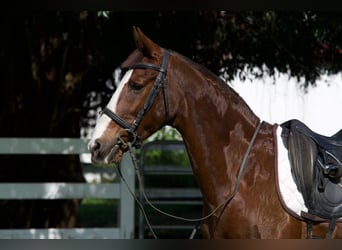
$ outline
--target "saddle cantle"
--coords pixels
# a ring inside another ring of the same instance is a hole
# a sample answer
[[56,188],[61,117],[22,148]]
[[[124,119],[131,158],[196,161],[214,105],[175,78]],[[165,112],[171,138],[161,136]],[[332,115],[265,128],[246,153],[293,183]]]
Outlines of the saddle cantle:
[[307,206],[309,214],[328,220],[336,220],[342,217],[342,142],[341,131],[331,137],[321,135],[314,132],[303,123],[298,120],[294,119],[281,124],[282,130],[282,137],[284,145],[288,150],[292,174],[299,191],[302,193],[305,204]]

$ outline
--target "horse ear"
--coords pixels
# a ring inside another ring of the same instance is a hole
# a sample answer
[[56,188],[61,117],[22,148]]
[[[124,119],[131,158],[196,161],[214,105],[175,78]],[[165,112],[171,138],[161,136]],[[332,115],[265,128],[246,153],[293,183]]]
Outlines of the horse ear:
[[156,56],[156,54],[160,49],[161,48],[150,39],[137,27],[133,27],[133,35],[137,48],[141,50],[143,52],[144,56],[149,57],[151,58]]

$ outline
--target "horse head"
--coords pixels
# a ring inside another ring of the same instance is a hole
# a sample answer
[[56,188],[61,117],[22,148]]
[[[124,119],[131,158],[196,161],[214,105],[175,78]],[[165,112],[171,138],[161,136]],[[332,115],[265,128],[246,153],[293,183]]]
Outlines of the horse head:
[[128,150],[128,143],[135,145],[145,139],[156,131],[170,120],[169,101],[169,94],[167,90],[167,71],[170,59],[168,51],[163,49],[142,33],[141,29],[133,27],[133,35],[137,47],[121,65],[123,69],[127,70],[113,95],[98,120],[91,140],[89,144],[89,149],[92,155],[92,161],[95,163],[119,163],[124,152]]

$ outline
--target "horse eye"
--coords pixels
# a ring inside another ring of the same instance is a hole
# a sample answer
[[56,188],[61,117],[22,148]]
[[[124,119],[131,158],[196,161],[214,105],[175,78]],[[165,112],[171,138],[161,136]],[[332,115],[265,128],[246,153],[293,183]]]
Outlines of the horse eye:
[[132,90],[137,91],[141,90],[144,86],[144,85],[133,82],[129,82],[131,83],[129,85]]

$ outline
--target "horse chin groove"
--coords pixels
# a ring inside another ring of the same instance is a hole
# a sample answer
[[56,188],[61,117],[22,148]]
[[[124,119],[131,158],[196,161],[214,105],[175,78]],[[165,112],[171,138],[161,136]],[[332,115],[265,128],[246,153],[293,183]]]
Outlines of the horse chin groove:
[[124,151],[122,149],[118,147],[118,148],[111,150],[109,154],[107,156],[104,161],[107,164],[119,164],[121,162]]
[[116,166],[121,162],[124,151],[125,152],[121,147],[115,146],[108,152],[110,153],[106,154],[102,154],[96,153],[92,154],[91,160],[93,165],[98,166],[105,167],[109,167]]

